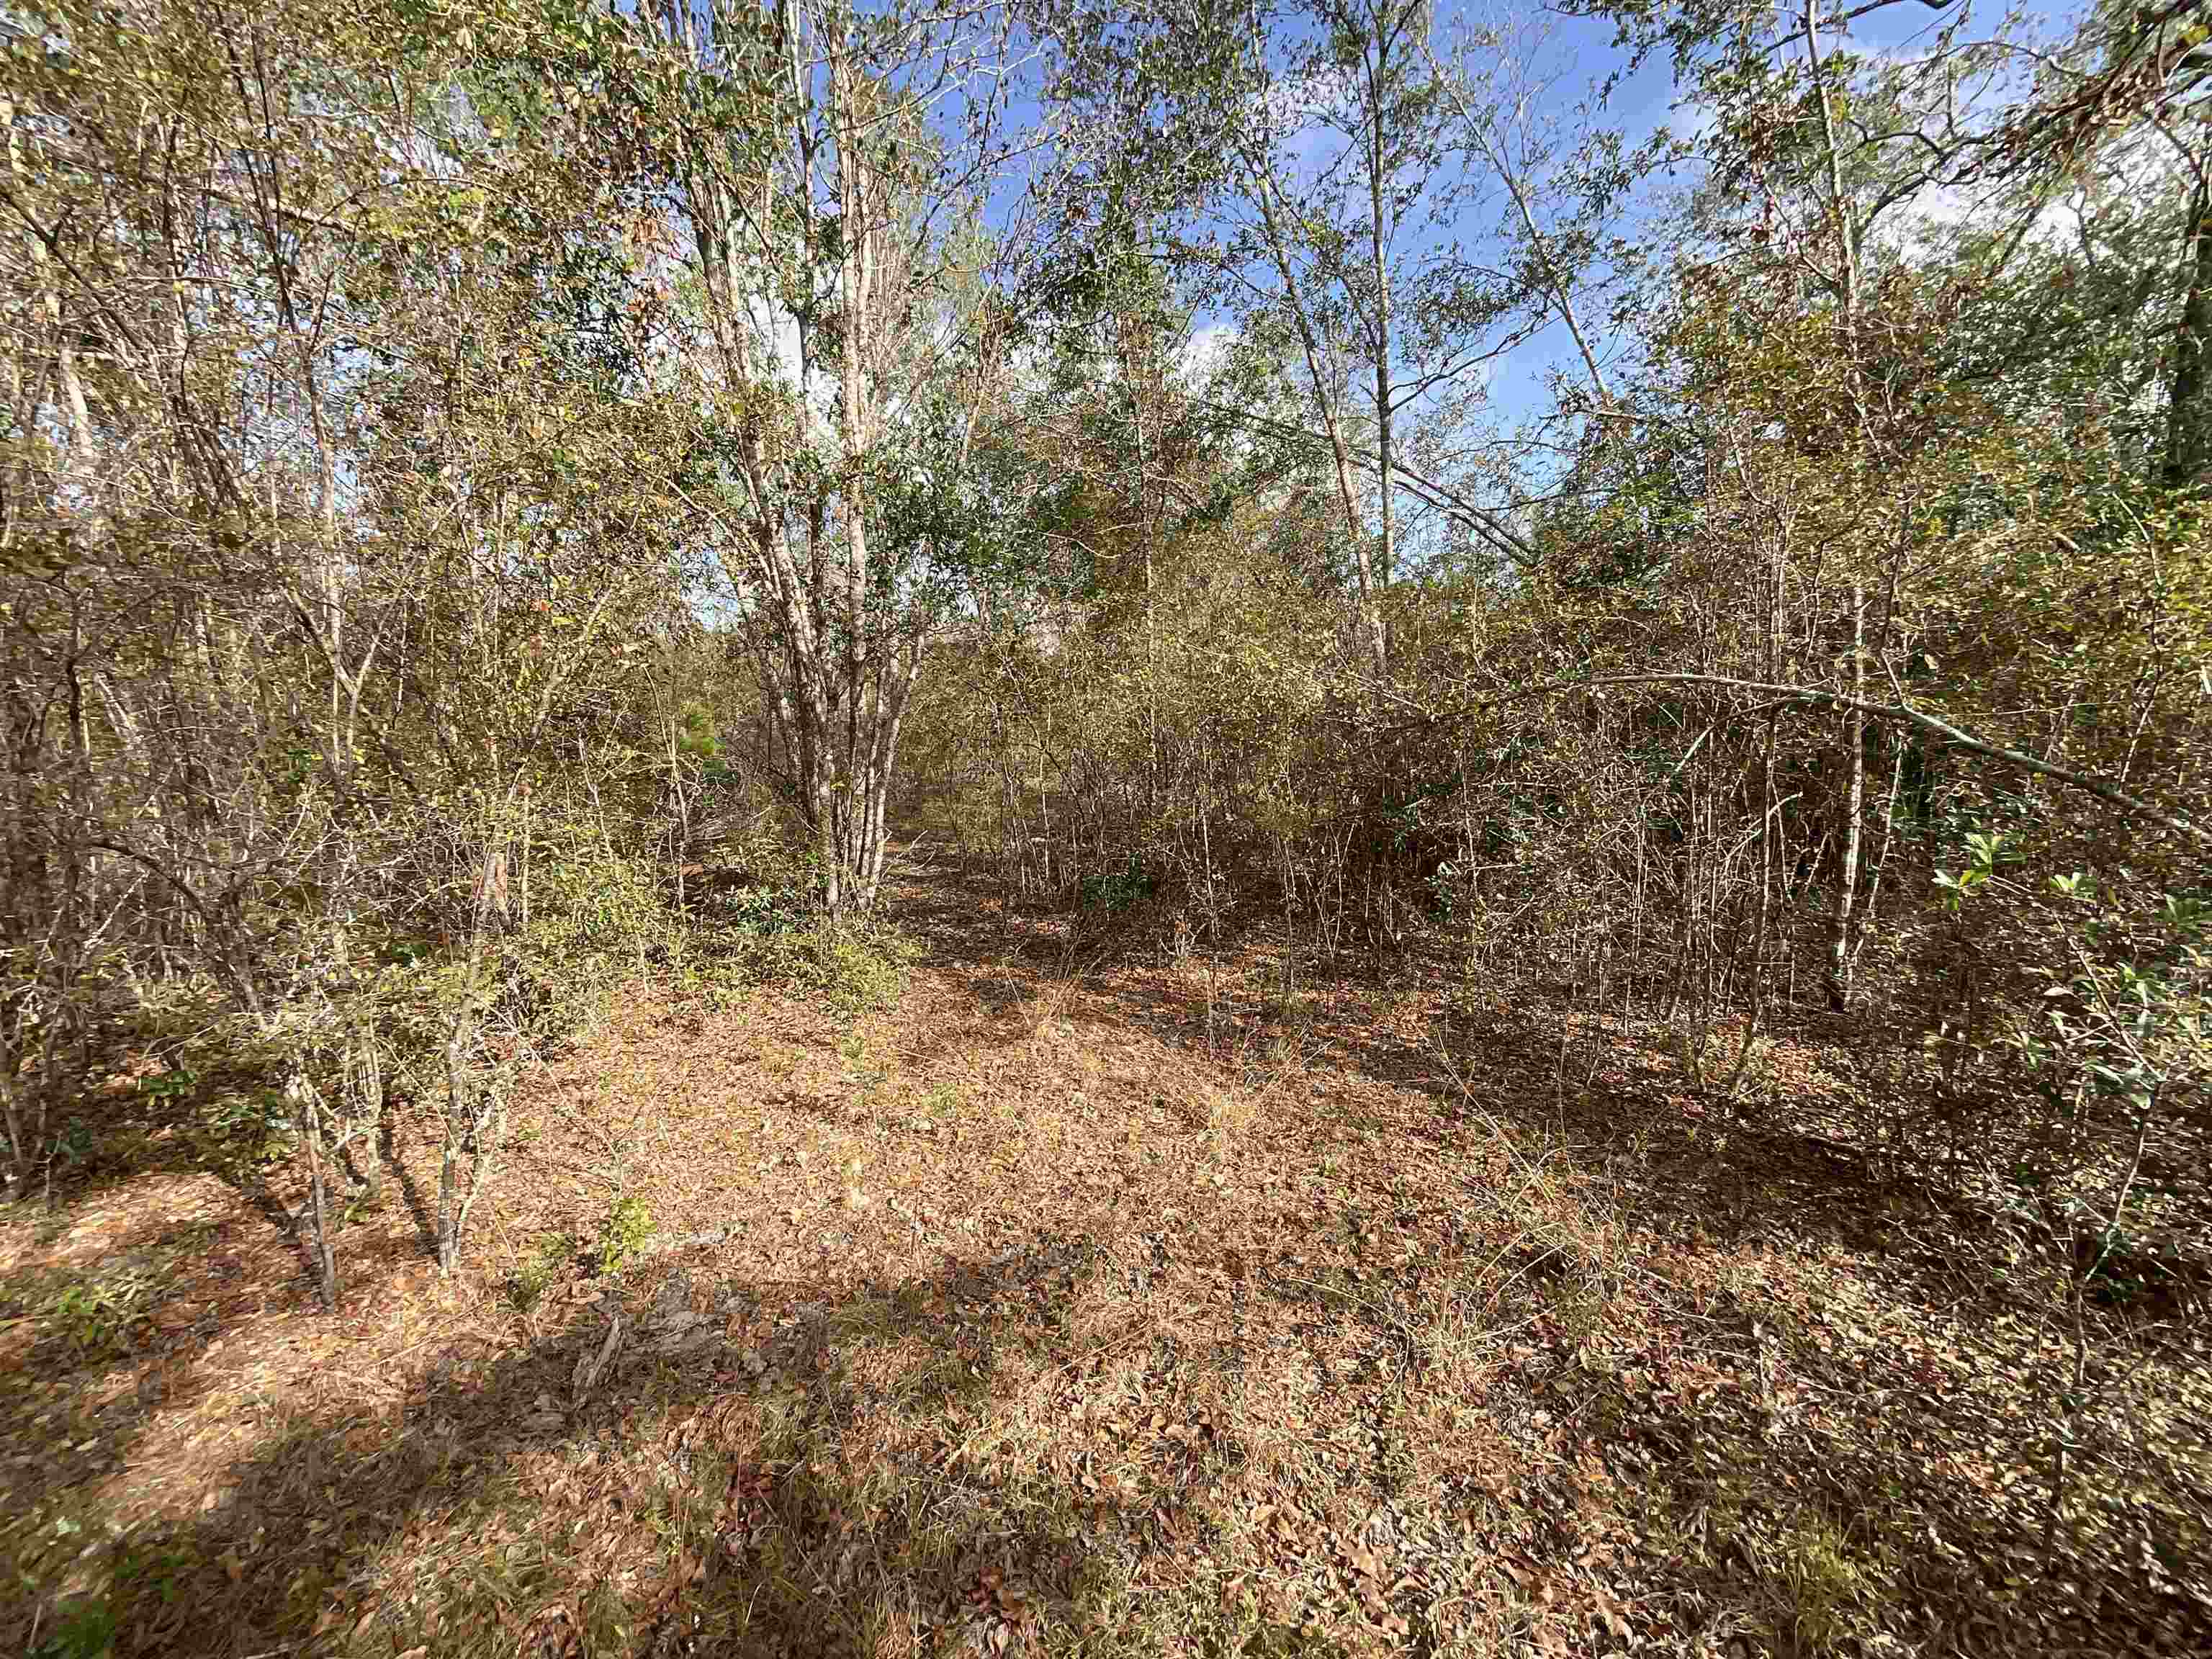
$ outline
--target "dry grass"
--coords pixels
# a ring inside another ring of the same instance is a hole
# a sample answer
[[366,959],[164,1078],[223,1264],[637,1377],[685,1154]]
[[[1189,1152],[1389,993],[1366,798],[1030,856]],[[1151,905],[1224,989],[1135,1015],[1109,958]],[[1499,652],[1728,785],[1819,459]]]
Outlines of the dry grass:
[[[2083,1486],[2047,1559],[2040,1455],[2051,1345],[1908,1191],[1871,1194],[1810,1139],[1724,1121],[1630,1042],[1562,1079],[1536,1010],[1442,1025],[1443,985],[1300,983],[1281,958],[1077,964],[1056,938],[943,884],[906,899],[931,951],[895,1008],[846,1014],[766,994],[726,1010],[672,1007],[640,991],[598,1042],[529,1090],[514,1152],[459,1282],[431,1275],[407,1190],[345,1231],[343,1315],[313,1313],[292,1247],[231,1188],[188,1170],[124,1171],[0,1231],[0,1409],[6,1425],[3,1647],[82,1654],[1060,1653],[2189,1652],[2212,1630],[2203,1483],[2207,1398],[2195,1331],[2115,1334],[2080,1455],[2138,1473]],[[584,1260],[621,1201],[653,1229],[619,1273],[595,1278]],[[629,1334],[606,1376],[579,1400],[573,1380],[618,1310]],[[420,1131],[398,1149],[418,1195],[432,1166]],[[655,1246],[734,1227],[710,1247]]]

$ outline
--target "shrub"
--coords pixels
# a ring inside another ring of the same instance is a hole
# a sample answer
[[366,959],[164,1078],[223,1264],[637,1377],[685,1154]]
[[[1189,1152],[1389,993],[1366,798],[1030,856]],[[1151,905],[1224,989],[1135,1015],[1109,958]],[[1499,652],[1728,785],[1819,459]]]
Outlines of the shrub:
[[603,1220],[598,1242],[597,1263],[601,1274],[614,1273],[641,1250],[658,1230],[645,1199],[634,1194],[617,1198]]
[[47,1314],[73,1355],[82,1359],[100,1357],[117,1346],[123,1340],[145,1298],[147,1285],[143,1280],[128,1277],[109,1277],[82,1281],[62,1289],[49,1305]]
[[509,1282],[510,1293],[518,1308],[526,1312],[534,1306],[576,1255],[575,1243],[568,1233],[553,1233],[542,1237],[532,1253],[514,1272]]
[[701,955],[693,969],[705,988],[727,991],[742,986],[775,985],[820,998],[842,1012],[854,1014],[893,1007],[903,992],[909,967],[920,954],[919,947],[892,926],[878,920],[850,920],[837,924],[817,915],[798,926],[780,927],[774,931],[719,931],[693,942]]
[[1152,895],[1158,886],[1157,877],[1148,871],[1140,855],[1132,851],[1122,867],[1090,872],[1083,877],[1079,885],[1079,902],[1083,908],[1115,912]]
[[778,948],[764,953],[762,965],[775,979],[820,996],[843,1012],[854,1013],[891,1007],[902,994],[908,968],[918,954],[916,947],[894,927],[880,921],[833,923],[823,921],[777,940]]

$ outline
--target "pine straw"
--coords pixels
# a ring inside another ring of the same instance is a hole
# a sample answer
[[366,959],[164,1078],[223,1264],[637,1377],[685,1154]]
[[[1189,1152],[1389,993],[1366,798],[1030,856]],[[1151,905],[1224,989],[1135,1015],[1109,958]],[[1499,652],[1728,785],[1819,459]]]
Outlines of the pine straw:
[[[532,1083],[462,1279],[437,1280],[404,1191],[343,1234],[343,1313],[315,1313],[292,1244],[237,1194],[206,1175],[155,1171],[77,1194],[4,1230],[5,1553],[20,1592],[0,1618],[0,1647],[112,1627],[115,1651],[178,1654],[984,1653],[2187,1652],[2212,1630],[2203,1484],[2208,1398],[2196,1335],[2109,1331],[2076,1463],[2093,1471],[2043,1551],[2052,1340],[1908,1188],[1870,1193],[1826,1140],[1732,1122],[1626,1038],[1563,1074],[1540,1008],[1444,1021],[1440,983],[1298,985],[1260,940],[1215,965],[1127,960],[1069,973],[1066,937],[945,884],[906,900],[933,951],[895,1009],[850,1018],[768,994],[720,1012],[638,989],[591,1048]],[[661,1239],[728,1234],[594,1278],[584,1265],[618,1198],[643,1203]],[[57,1290],[125,1273],[137,1286],[112,1336],[55,1310]],[[571,1384],[618,1309],[633,1333],[610,1376],[579,1401]],[[434,1188],[429,1126],[408,1123],[398,1148],[416,1200]]]

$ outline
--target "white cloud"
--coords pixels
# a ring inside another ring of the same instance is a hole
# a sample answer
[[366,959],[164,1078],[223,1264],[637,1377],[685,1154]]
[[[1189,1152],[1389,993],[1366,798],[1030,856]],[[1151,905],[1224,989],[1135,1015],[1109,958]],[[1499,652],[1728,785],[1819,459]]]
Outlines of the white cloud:
[[1206,325],[1195,330],[1183,346],[1179,366],[1184,376],[1205,380],[1219,369],[1241,335],[1235,324],[1222,322]]

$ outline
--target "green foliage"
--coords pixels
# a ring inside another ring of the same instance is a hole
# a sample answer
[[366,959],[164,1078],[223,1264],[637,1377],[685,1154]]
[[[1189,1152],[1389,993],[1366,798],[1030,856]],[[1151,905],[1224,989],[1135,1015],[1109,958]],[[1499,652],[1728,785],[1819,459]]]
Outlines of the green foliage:
[[2017,861],[2017,851],[2008,846],[2002,830],[1978,830],[1966,833],[1964,839],[1968,862],[1958,872],[1936,871],[1932,877],[1947,908],[1954,916],[1976,893],[1987,891],[1998,878],[1996,872],[2004,864]]
[[597,1238],[595,1261],[601,1274],[614,1273],[644,1248],[656,1233],[657,1227],[646,1200],[638,1194],[625,1194],[616,1199],[603,1218]]
[[[535,1306],[545,1291],[575,1261],[578,1249],[574,1242],[567,1233],[553,1233],[542,1237],[511,1277],[508,1291],[518,1308],[526,1311]],[[604,1232],[600,1243],[602,1271],[610,1270],[605,1260],[608,1238]]]
[[144,1278],[133,1273],[112,1273],[80,1280],[64,1286],[47,1304],[44,1314],[72,1355],[81,1361],[101,1358],[121,1345],[146,1301],[149,1287]]
[[757,883],[710,893],[699,906],[705,920],[730,927],[742,939],[763,939],[791,933],[813,926],[819,916],[816,894],[811,890],[787,883]]
[[52,1626],[41,1637],[31,1659],[104,1659],[112,1653],[119,1633],[117,1618],[106,1597],[76,1597],[64,1602],[57,1611]]
[[1868,1572],[1840,1528],[1825,1516],[1808,1515],[1799,1517],[1772,1549],[1757,1555],[1779,1603],[1772,1626],[1778,1650],[1793,1655],[1821,1656],[1842,1650],[1860,1628],[1871,1595]]
[[703,702],[695,700],[685,702],[680,713],[677,744],[681,753],[704,763],[720,763],[723,756],[723,744],[713,711]]
[[173,1100],[189,1096],[199,1083],[198,1074],[189,1067],[173,1066],[164,1072],[141,1079],[137,1085],[141,1092],[157,1100]]
[[1156,878],[1146,871],[1141,855],[1133,849],[1122,868],[1086,872],[1079,884],[1077,900],[1081,908],[1111,912],[1121,910],[1152,895],[1158,885]]
[[2036,1131],[2015,1152],[2000,1192],[2001,1225],[2017,1251],[2041,1252],[2096,1299],[2112,1304],[2141,1303],[2175,1284],[2185,1269],[2179,1242],[2191,1229],[2196,1188],[2190,1171],[2197,1117],[2212,1085],[2212,953],[2207,951],[2208,908],[2193,895],[2145,894],[2124,869],[2102,880],[2085,871],[2050,878],[2050,904],[2017,890],[2013,903],[2029,915],[2012,931],[2022,956],[2043,964],[2041,995],[2011,1015],[2001,1047],[2041,1105]]
[[567,858],[546,860],[542,884],[533,888],[528,929],[516,943],[517,996],[527,1027],[539,1042],[563,1042],[590,1027],[600,1014],[606,994],[624,977],[670,949],[680,925],[665,906],[655,868],[644,858],[619,852],[596,839],[578,842]]
[[904,989],[909,969],[920,952],[915,944],[893,927],[879,921],[856,921],[838,924],[824,921],[802,928],[765,935],[744,957],[744,972],[759,980],[787,985],[819,997],[840,1011],[852,1015],[895,1006]]
[[815,861],[807,851],[759,837],[725,852],[747,873],[745,880],[711,886],[692,902],[695,926],[682,938],[670,939],[667,954],[690,981],[727,994],[748,985],[775,984],[820,997],[842,1012],[859,1012],[895,1005],[919,947],[882,918],[833,919],[824,913]]
[[220,1170],[252,1172],[281,1163],[295,1151],[300,1129],[289,1103],[272,1087],[227,1089],[216,1094],[202,1109],[193,1132],[195,1148],[209,1167]]

